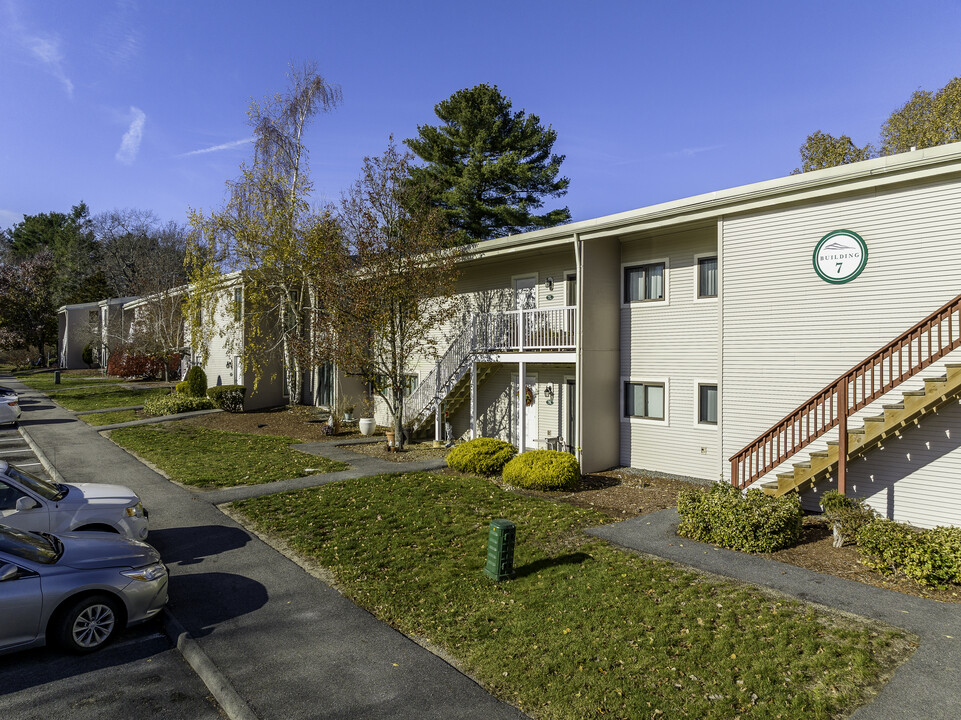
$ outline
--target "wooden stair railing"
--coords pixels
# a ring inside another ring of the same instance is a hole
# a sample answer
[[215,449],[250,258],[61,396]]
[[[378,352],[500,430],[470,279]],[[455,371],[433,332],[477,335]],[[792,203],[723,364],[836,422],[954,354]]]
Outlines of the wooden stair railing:
[[848,432],[847,420],[851,415],[884,395],[895,387],[961,346],[961,295],[959,295],[835,380],[731,457],[731,483],[740,488],[749,486],[833,428],[839,426],[837,479],[839,492],[845,493]]

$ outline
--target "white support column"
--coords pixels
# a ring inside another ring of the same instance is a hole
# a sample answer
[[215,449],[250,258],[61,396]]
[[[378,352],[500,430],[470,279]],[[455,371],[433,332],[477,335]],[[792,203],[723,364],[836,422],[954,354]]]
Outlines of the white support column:
[[442,416],[441,409],[443,404],[440,395],[440,361],[435,362],[435,401],[435,441],[442,441]]
[[526,449],[526,362],[519,362],[519,371],[518,375],[519,379],[517,400],[519,409],[518,436],[518,452],[523,453]]
[[471,361],[470,396],[470,434],[472,440],[478,438],[477,429],[477,365],[476,361]]

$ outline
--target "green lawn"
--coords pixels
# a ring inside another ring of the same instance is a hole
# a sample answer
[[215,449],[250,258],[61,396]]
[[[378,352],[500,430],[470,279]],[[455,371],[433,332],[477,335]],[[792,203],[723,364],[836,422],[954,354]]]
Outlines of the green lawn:
[[130,406],[142,405],[145,400],[151,397],[169,394],[170,388],[130,389],[114,386],[70,389],[50,395],[53,400],[67,409],[75,411],[107,409]]
[[24,373],[16,375],[16,379],[31,388],[40,391],[56,390],[65,388],[103,384],[110,385],[123,382],[121,378],[102,378],[85,375],[71,375],[66,371],[61,371],[61,384],[54,384],[55,376],[53,372],[35,373]]
[[139,419],[135,410],[126,410],[125,411],[105,412],[87,415],[81,415],[79,419],[91,425],[97,426],[134,421]]
[[[344,594],[403,632],[441,646],[489,690],[539,718],[785,718],[841,718],[871,697],[877,682],[914,651],[910,639],[900,630],[865,624],[747,587],[696,575],[658,561],[632,555],[583,534],[580,529],[609,521],[601,514],[558,503],[514,495],[480,479],[413,473],[357,479],[233,504],[260,531],[278,534],[299,552],[332,571]],[[516,579],[497,584],[483,576],[489,521],[501,516],[517,523]]]
[[349,465],[291,449],[289,445],[299,441],[286,437],[226,432],[172,422],[159,425],[146,425],[111,431],[111,439],[121,446],[150,461],[175,480],[184,484],[200,487],[224,487],[265,483],[320,473],[333,472],[346,469]]

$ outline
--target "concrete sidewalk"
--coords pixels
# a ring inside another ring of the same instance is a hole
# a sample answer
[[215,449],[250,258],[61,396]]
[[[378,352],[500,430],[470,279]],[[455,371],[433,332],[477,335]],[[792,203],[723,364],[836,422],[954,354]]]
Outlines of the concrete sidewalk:
[[[500,718],[515,720],[527,717],[513,707],[499,701],[441,659],[379,621],[225,516],[213,503],[223,501],[211,493],[193,492],[163,478],[44,395],[4,378],[22,393],[24,413],[20,424],[65,479],[75,482],[121,483],[137,491],[150,511],[151,529],[149,540],[161,553],[170,570],[170,610],[186,633],[185,656],[194,650],[201,653],[199,668],[209,686],[222,684],[217,697],[234,718],[288,719],[299,718]],[[181,634],[175,623],[167,627],[176,640]],[[407,463],[401,468],[389,462],[392,471],[414,469]],[[370,475],[369,467],[358,471]]]
[[906,629],[920,637],[920,647],[884,687],[876,699],[850,716],[856,720],[956,720],[961,717],[961,606],[928,600],[814,572],[761,557],[727,550],[681,538],[676,535],[678,518],[675,510],[666,510],[589,530],[591,534],[627,548],[708,572],[776,590],[804,601],[816,603]]

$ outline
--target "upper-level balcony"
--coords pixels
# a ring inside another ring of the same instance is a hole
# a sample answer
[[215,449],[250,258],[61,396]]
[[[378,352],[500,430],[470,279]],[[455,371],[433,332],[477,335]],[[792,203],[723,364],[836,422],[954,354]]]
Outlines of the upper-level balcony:
[[576,305],[546,308],[525,309],[496,313],[476,313],[471,317],[474,352],[572,351],[576,346]]

